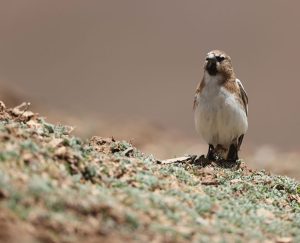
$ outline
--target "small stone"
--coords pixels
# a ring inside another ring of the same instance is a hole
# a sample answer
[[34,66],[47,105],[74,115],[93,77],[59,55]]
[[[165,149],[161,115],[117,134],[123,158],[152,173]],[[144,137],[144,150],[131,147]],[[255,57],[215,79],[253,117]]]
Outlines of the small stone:
[[293,242],[293,239],[290,237],[280,237],[282,238],[277,238],[276,241],[278,243],[288,243]]

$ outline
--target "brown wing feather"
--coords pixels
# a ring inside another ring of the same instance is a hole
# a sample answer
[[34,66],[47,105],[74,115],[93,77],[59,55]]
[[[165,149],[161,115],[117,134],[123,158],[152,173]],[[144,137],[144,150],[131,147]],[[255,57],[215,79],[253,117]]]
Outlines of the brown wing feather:
[[202,81],[198,83],[195,94],[193,104],[193,109],[194,111],[197,105],[197,97],[200,92],[201,94],[201,92],[205,85],[203,78]]
[[248,115],[248,97],[246,92],[240,80],[237,80],[237,82],[239,86],[240,91],[240,95],[242,99],[245,110],[247,115]]

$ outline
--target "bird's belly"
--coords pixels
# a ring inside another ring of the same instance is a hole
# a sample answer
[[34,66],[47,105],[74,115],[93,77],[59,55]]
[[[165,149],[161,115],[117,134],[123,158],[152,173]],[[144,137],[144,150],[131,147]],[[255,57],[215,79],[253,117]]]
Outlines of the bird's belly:
[[215,146],[218,144],[222,145],[225,147],[229,147],[232,142],[232,140],[236,138],[245,133],[248,127],[247,116],[243,108],[233,95],[221,95],[214,97],[210,98],[206,97],[198,97],[198,105],[195,111],[195,124],[197,132],[201,135],[206,142]]

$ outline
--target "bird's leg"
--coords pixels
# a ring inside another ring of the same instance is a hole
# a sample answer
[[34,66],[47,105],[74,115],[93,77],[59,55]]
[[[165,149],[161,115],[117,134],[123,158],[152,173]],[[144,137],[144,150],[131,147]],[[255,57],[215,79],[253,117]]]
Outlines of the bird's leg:
[[229,151],[227,157],[227,161],[230,162],[234,162],[234,163],[239,160],[238,153],[239,148],[240,144],[238,140],[239,139],[234,139],[232,143],[229,148]]
[[211,144],[209,144],[208,152],[207,155],[207,159],[210,160],[214,160],[215,159],[214,150],[214,146]]

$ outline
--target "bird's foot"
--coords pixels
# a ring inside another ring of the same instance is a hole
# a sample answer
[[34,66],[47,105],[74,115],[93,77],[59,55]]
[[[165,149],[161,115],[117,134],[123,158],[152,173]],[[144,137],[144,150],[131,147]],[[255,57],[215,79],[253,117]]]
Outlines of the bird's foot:
[[218,166],[225,168],[228,168],[239,169],[241,164],[242,160],[238,159],[236,160],[232,160],[220,159],[217,161],[215,162],[219,165]]
[[225,159],[220,155],[216,153],[215,153],[213,158],[204,157],[206,156],[204,155],[191,155],[190,158],[190,163],[197,166],[204,167],[209,166],[207,165],[218,166],[224,168],[226,168],[239,169],[242,162],[243,161],[239,159],[235,160],[231,160]]
[[191,156],[191,162],[194,166],[195,165],[199,166],[204,167],[210,164],[211,164],[212,161],[204,156],[204,155],[195,155]]

